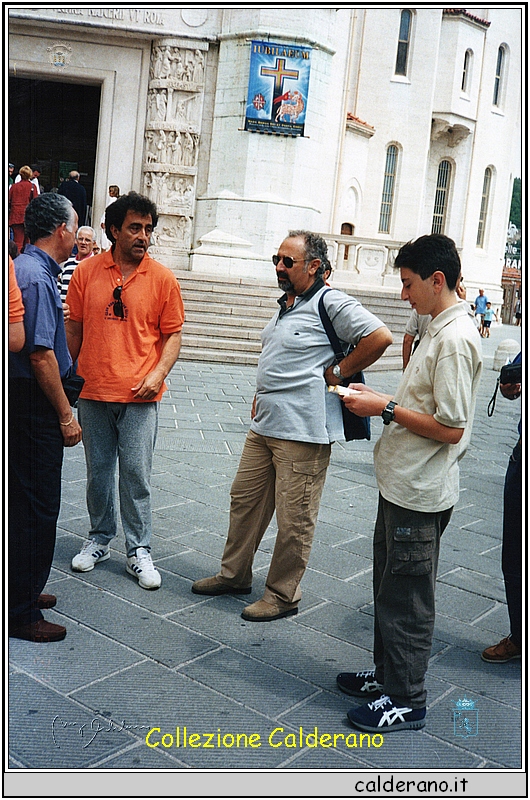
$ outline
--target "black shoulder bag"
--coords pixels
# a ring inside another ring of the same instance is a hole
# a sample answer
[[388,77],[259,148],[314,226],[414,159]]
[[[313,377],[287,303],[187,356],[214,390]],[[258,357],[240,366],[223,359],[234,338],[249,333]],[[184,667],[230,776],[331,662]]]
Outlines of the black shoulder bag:
[[[371,436],[370,417],[359,417],[348,409],[343,401],[341,400],[344,433],[346,441],[358,440],[365,439],[370,440]],[[319,313],[321,320],[334,352],[337,363],[346,357],[342,349],[340,342],[324,305],[324,296],[333,289],[327,289],[322,294],[319,300],[318,307]],[[347,386],[350,383],[365,383],[363,371],[359,371],[342,383]]]

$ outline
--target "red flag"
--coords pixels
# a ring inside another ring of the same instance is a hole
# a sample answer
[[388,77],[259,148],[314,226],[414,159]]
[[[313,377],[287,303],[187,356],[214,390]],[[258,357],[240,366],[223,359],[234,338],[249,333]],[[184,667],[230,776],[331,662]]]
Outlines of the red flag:
[[289,99],[289,91],[288,91],[281,96],[277,97],[273,100],[273,104],[284,101]]

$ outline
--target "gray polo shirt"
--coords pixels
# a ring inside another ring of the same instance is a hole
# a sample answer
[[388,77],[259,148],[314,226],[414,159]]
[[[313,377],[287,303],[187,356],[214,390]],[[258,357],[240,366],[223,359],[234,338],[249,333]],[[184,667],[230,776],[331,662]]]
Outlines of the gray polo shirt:
[[[318,301],[326,287],[320,278],[316,283],[302,295],[296,298],[292,307],[286,311],[279,310],[261,333],[262,348],[257,371],[256,414],[251,423],[251,429],[261,435],[274,438],[323,444],[344,439],[340,396],[328,391],[324,376],[325,369],[334,363],[334,353],[319,316]],[[384,325],[378,318],[368,311],[354,298],[338,290],[327,293],[323,303],[346,353],[349,345],[356,345],[358,341]]]

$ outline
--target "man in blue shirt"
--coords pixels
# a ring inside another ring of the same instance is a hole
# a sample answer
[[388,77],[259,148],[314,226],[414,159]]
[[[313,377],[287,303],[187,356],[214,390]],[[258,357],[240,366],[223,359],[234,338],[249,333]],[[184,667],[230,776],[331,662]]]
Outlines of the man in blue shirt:
[[480,288],[479,293],[475,300],[475,316],[479,318],[480,323],[478,327],[479,327],[479,332],[481,336],[484,336],[484,314],[486,310],[487,303],[489,302],[487,298],[484,293],[484,289]]
[[44,620],[41,609],[55,606],[56,597],[41,594],[50,573],[53,556],[60,502],[63,447],[76,445],[81,439],[81,429],[72,411],[62,383],[72,365],[66,342],[62,305],[57,286],[59,263],[67,258],[73,247],[77,225],[77,215],[70,201],[58,194],[46,193],[35,198],[26,209],[24,226],[30,243],[15,261],[15,270],[24,305],[25,347],[18,353],[9,353],[9,416],[8,463],[9,485],[9,636],[37,642],[49,642],[64,639],[67,629]]

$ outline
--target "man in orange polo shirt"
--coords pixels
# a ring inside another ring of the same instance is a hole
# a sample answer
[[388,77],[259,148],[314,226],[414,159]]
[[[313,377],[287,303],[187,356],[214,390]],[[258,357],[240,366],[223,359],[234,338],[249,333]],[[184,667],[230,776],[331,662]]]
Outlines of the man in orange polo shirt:
[[116,534],[115,471],[118,463],[120,511],[126,542],[127,572],[136,577],[143,589],[157,589],[161,584],[161,576],[153,563],[150,551],[151,529],[151,493],[150,480],[153,452],[156,438],[159,402],[166,387],[164,380],[176,361],[180,349],[184,310],[178,281],[170,270],[152,259],[147,252],[158,218],[156,206],[146,197],[131,192],[120,197],[106,209],[105,226],[113,245],[110,250],[80,263],[73,274],[67,294],[70,316],[67,326],[67,339],[73,361],[78,360],[78,372],[86,380],[78,402],[87,466],[87,504],[91,522],[89,538],[72,561],[72,570],[86,572],[110,557],[109,544]]

